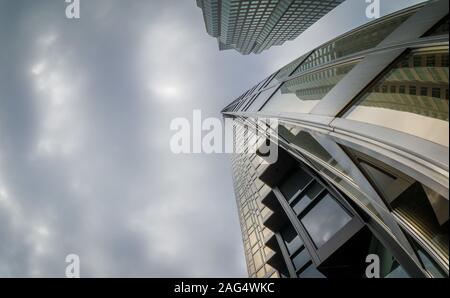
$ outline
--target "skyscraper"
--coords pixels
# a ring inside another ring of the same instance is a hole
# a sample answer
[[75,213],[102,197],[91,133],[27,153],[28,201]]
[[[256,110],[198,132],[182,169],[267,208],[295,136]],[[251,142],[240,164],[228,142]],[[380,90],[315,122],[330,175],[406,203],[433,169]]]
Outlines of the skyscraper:
[[[258,277],[449,277],[449,96],[448,89],[449,71],[448,1],[440,0],[418,5],[368,23],[305,54],[245,92],[222,111],[224,117],[233,118],[237,147],[277,140],[279,153],[276,163],[266,162],[264,154],[241,151],[232,155],[233,179],[249,275]],[[257,124],[260,118],[272,118],[279,122],[275,130]]]
[[307,0],[197,0],[197,5],[202,9],[204,20],[208,34],[218,39],[219,50],[235,49],[242,54],[260,53],[274,45],[282,45],[285,41],[294,39],[305,30],[338,5],[344,0],[317,0],[313,1]]

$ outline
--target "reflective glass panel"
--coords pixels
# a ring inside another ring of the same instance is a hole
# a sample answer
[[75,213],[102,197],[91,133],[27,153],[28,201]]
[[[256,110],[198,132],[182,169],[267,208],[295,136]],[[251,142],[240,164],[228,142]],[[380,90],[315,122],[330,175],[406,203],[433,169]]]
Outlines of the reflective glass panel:
[[305,113],[309,113],[326,94],[352,69],[356,65],[357,61],[352,62],[311,73],[290,80],[282,84],[280,88],[263,107],[260,111],[269,112],[282,112]]
[[268,87],[275,86],[279,84],[281,82],[289,77],[303,60],[306,58],[306,55],[303,55],[282,68],[274,77],[271,82],[266,86]]
[[315,50],[301,66],[296,70],[294,74],[302,72],[319,65],[365,50],[369,49],[377,45],[391,33],[411,15],[411,12],[400,15],[375,22],[360,29],[338,38],[335,40]]
[[449,32],[449,16],[447,15],[444,19],[427,34],[425,35],[428,36],[435,36],[447,34],[448,36]]
[[448,130],[449,108],[448,89],[449,79],[448,66],[449,62],[448,47],[438,47],[416,50],[410,53],[402,59],[385,75],[346,113],[345,118],[385,127],[413,135],[448,147],[449,143]]
[[306,265],[306,264],[310,259],[309,253],[307,252],[306,248],[303,248],[301,251],[292,258],[292,261],[296,270],[300,270],[302,267]]
[[310,176],[305,172],[301,169],[296,169],[295,171],[290,174],[289,175],[279,186],[280,190],[288,202],[294,195],[305,187],[312,179],[312,177]]
[[300,248],[303,244],[303,242],[294,229],[291,225],[290,225],[286,227],[281,231],[281,235],[286,245],[287,249],[290,254],[292,254]]
[[323,186],[317,182],[313,182],[307,189],[305,194],[296,200],[292,205],[294,211],[298,216],[313,200],[315,198],[324,190]]
[[264,104],[267,100],[273,93],[275,90],[275,88],[271,88],[273,89],[268,89],[259,93],[256,97],[253,102],[247,109],[248,112],[255,112],[259,110]]
[[306,229],[317,247],[320,247],[333,237],[333,235],[343,227],[353,218],[334,200],[330,194],[328,194],[316,204],[301,220]]

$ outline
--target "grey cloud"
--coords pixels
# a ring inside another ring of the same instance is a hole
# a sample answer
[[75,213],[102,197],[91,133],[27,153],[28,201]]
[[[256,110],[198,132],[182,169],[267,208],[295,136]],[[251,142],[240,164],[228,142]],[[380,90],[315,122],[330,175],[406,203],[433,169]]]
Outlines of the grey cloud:
[[[325,37],[312,41],[311,35],[258,55],[243,56],[233,51],[218,52],[215,40],[206,34],[201,13],[194,1],[106,0],[82,1],[81,20],[70,21],[64,18],[65,3],[61,0],[0,0],[0,276],[63,276],[65,268],[64,257],[70,253],[80,254],[82,276],[200,277],[209,276],[246,276],[244,256],[232,185],[230,164],[226,155],[172,155],[169,150],[170,122],[174,117],[192,117],[193,108],[201,109],[205,117],[220,117],[220,110],[234,98],[280,66],[295,58],[310,45],[325,41]],[[329,26],[325,23],[318,29],[328,33]],[[358,0],[353,0],[349,5],[361,6]],[[343,20],[342,9],[335,20]]]

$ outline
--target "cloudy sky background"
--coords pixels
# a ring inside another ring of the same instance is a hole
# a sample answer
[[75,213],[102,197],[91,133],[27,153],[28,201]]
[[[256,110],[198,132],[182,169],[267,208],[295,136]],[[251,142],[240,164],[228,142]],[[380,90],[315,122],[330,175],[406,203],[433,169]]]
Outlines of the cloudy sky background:
[[[192,0],[81,0],[81,20],[66,20],[64,0],[0,0],[0,277],[64,277],[66,254],[75,253],[81,257],[81,276],[86,277],[246,277],[246,271],[242,244],[231,179],[231,169],[227,155],[175,155],[170,152],[169,141],[173,133],[169,129],[170,121],[176,117],[192,118],[192,109],[201,109],[204,117],[220,117],[220,110],[244,91],[280,67],[336,35],[369,21],[365,16],[366,0],[348,0],[294,41],[257,55],[243,56],[234,51],[218,52],[216,40],[206,34],[201,11]],[[383,1],[381,5],[382,15],[422,1],[410,0]]]

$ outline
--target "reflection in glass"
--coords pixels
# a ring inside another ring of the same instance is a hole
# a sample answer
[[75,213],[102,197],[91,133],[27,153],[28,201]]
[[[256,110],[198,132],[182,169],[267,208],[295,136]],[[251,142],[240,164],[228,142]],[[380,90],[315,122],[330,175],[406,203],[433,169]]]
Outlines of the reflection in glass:
[[268,89],[259,93],[248,108],[247,109],[248,112],[255,112],[259,110],[264,104],[271,95],[275,90],[275,88],[271,88],[273,89]]
[[303,248],[301,251],[292,258],[292,261],[296,270],[298,270],[305,266],[306,264],[310,259],[309,254],[306,249],[307,248]]
[[294,73],[295,74],[303,72],[311,68],[361,51],[369,49],[376,46],[392,32],[411,15],[411,12],[400,15],[380,21],[376,21],[372,24],[361,29],[343,36],[321,47],[313,52],[308,58]]
[[448,15],[427,34],[425,35],[428,36],[435,36],[449,34],[449,17]]
[[313,182],[308,188],[305,194],[299,198],[292,204],[294,212],[298,215],[319,195],[324,189],[322,185],[321,185],[317,182]]
[[305,113],[309,113],[316,105],[341,79],[356,65],[357,61],[353,61],[348,63],[326,69],[292,79],[282,84],[280,88],[263,107],[260,111],[271,112],[284,112]]
[[274,77],[273,80],[266,86],[269,87],[274,86],[278,84],[289,77],[303,60],[305,60],[306,56],[307,55],[303,55],[282,68]]
[[303,242],[294,229],[291,225],[287,225],[281,232],[281,235],[286,245],[289,254],[292,254],[300,248],[303,244]]
[[319,201],[301,220],[306,229],[317,247],[320,247],[333,237],[333,235],[346,225],[351,220],[351,216],[332,198],[330,194],[326,194],[324,198]]
[[345,118],[377,125],[401,131],[448,147],[449,143],[448,133],[449,107],[448,89],[449,79],[448,67],[449,63],[448,46],[416,50],[410,53],[399,62],[366,93],[346,114]]
[[312,179],[312,177],[302,170],[303,169],[298,168],[287,177],[279,186],[280,190],[287,201],[288,201],[295,196],[294,195],[305,187]]

